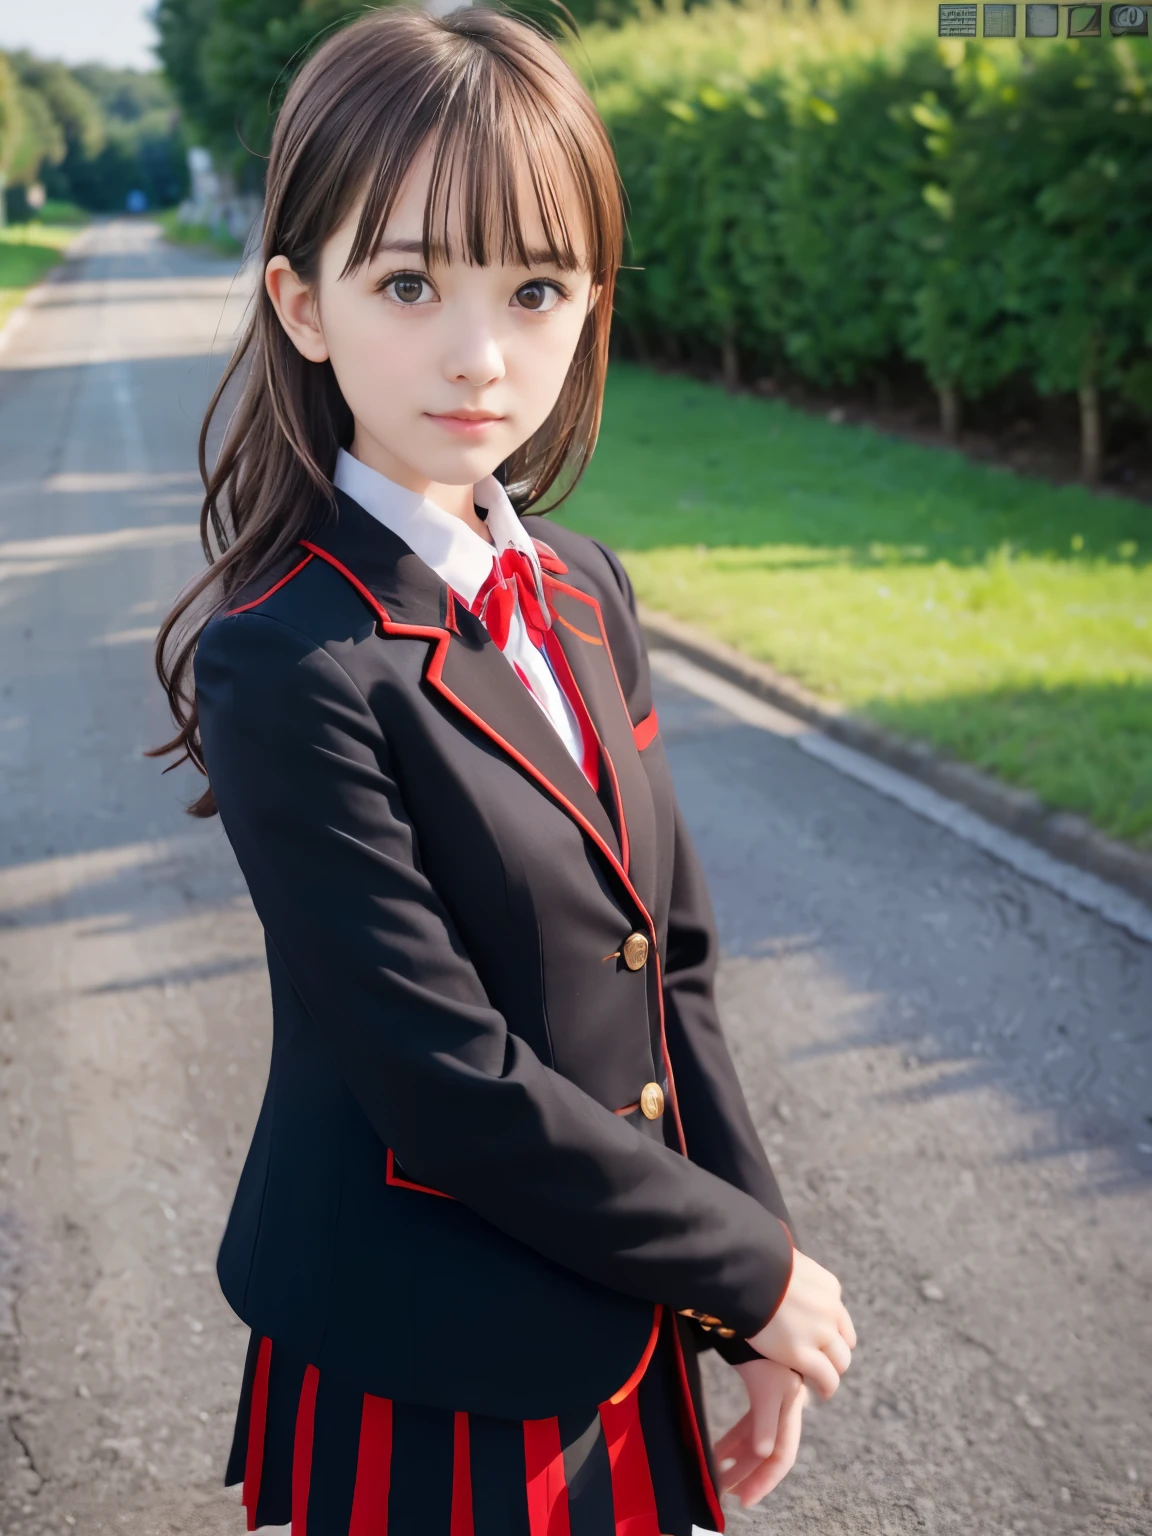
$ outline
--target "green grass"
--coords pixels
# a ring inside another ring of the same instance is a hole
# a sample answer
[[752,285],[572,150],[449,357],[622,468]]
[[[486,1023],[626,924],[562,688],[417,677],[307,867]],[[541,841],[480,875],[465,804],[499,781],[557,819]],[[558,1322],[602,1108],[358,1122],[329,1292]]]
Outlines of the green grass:
[[77,226],[86,224],[92,215],[75,203],[64,200],[48,199],[38,211],[37,221],[50,225],[68,225]]
[[214,229],[207,225],[186,223],[181,221],[176,210],[168,210],[157,216],[165,238],[171,243],[220,255],[235,256],[242,254],[244,246],[227,232],[223,226]]
[[1038,793],[1048,804],[1082,813],[1110,834],[1152,846],[1152,507],[1025,479],[952,453],[896,442],[868,428],[833,425],[775,402],[731,396],[712,386],[619,365],[611,373],[601,440],[588,476],[561,519],[619,549],[643,602],[682,618],[897,731],[923,739]]
[[62,259],[63,251],[77,234],[77,227],[34,222],[0,228],[0,326],[21,301],[28,289],[40,280],[48,270]]

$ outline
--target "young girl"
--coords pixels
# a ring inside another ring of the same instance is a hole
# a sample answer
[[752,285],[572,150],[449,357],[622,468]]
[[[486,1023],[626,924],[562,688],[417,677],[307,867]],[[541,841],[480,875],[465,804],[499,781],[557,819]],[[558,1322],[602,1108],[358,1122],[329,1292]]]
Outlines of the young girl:
[[[623,224],[620,193],[607,137],[584,91],[550,44],[528,27],[481,8],[432,17],[391,8],[329,40],[295,81],[280,115],[268,169],[263,289],[229,375],[242,389],[206,490],[203,531],[215,563],[165,624],[159,651],[183,750],[209,777],[194,814],[220,813],[265,930],[275,1024],[269,1085],[218,1259],[224,1295],[252,1331],[227,1482],[242,1482],[249,1529],[291,1520],[294,1536],[683,1536],[723,1529],[719,1487],[756,1503],[794,1462],[806,1386],[833,1393],[856,1341],[834,1277],[799,1253],[723,1041],[711,992],[717,945],[702,875],[674,798],[628,577],[608,549],[524,511],[571,488],[592,450],[598,425]],[[744,1377],[750,1411],[718,1445],[718,1480],[705,1442],[696,1354],[717,1346]]]

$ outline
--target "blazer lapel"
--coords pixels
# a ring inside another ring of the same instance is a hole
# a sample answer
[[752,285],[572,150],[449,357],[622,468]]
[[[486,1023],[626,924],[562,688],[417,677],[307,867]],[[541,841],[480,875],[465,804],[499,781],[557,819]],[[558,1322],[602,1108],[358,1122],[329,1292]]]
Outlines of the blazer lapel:
[[459,632],[443,650],[441,663],[433,656],[425,675],[429,682],[507,754],[520,763],[565,809],[575,809],[595,830],[617,860],[623,851],[609,816],[582,771],[570,755],[550,721],[490,637],[479,618],[457,606],[456,619]]
[[611,820],[579,766],[572,759],[549,720],[490,637],[482,622],[459,604],[450,604],[447,585],[398,537],[343,492],[337,491],[337,514],[303,544],[349,579],[376,613],[380,635],[431,640],[423,678],[459,715],[529,774],[534,781],[600,842],[612,861],[622,864],[622,849]]
[[553,637],[562,650],[598,734],[612,785],[625,867],[633,886],[647,910],[655,910],[657,879],[657,836],[654,804],[608,644],[599,602],[587,592],[545,573],[545,587],[553,617]]

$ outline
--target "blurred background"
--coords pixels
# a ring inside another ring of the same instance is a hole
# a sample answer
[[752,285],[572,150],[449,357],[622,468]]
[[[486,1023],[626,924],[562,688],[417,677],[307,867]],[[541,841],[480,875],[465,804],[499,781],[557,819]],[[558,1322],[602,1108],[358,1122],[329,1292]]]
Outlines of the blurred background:
[[[630,212],[604,424],[591,470],[556,516],[620,550],[645,609],[668,755],[715,894],[724,948],[724,1016],[758,1122],[813,1253],[843,1273],[864,1344],[844,1392],[813,1419],[797,1473],[763,1512],[732,1515],[733,1531],[1152,1534],[1152,1219],[1152,46],[1141,6],[1014,6],[1015,36],[941,38],[932,0],[569,0],[569,26],[545,0],[522,0],[587,82],[615,142]],[[53,1532],[223,1533],[239,1528],[235,1500],[219,1491],[244,1344],[210,1273],[217,1240],[264,1086],[268,1010],[259,931],[219,828],[182,817],[195,783],[141,758],[168,730],[149,660],[159,618],[199,563],[196,433],[255,281],[263,167],[278,102],[308,51],[366,7],[333,0],[0,0],[0,1387],[0,1529],[8,1536]],[[720,1370],[710,1380],[719,1423],[738,1406]]]

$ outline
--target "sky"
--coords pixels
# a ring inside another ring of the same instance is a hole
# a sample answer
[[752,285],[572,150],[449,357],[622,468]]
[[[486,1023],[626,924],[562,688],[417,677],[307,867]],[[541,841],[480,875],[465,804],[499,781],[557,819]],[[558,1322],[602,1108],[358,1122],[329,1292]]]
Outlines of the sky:
[[156,36],[148,17],[151,0],[0,0],[0,51],[24,47],[43,57],[60,59],[69,64],[94,61],[121,67],[156,68],[156,61],[150,50]]

